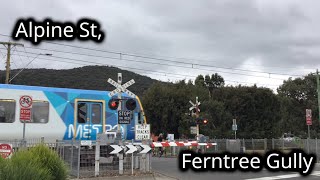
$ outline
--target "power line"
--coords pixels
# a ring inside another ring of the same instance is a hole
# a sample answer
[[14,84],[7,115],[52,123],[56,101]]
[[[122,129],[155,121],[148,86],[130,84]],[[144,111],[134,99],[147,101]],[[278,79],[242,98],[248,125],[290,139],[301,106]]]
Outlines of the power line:
[[[275,78],[270,76],[270,74],[269,73],[269,77],[265,76],[248,74],[241,73],[235,72],[219,71],[212,69],[206,69],[202,68],[192,67],[179,66],[175,65],[174,67],[189,69],[195,70],[193,69],[206,71],[211,73],[213,71],[220,73],[233,74],[245,76],[258,77],[269,79],[283,80],[287,80],[283,78]],[[109,59],[113,59],[119,61],[133,61],[142,63],[146,63],[158,65],[167,66],[172,66],[174,65],[161,63],[148,62],[136,60],[121,58],[112,57],[102,56],[93,55],[89,55],[87,56],[93,57],[97,57]],[[58,56],[51,56],[54,57],[59,58],[72,60],[77,61],[85,61],[83,60],[82,60],[70,58]],[[32,54],[38,54],[36,53],[27,52],[25,53]],[[71,52],[69,53],[76,54],[80,54]],[[47,50],[51,51],[48,49],[44,49],[42,50]],[[55,51],[58,52],[59,50]],[[54,50],[53,52],[55,52]]]
[[[271,72],[263,71],[259,71],[253,70],[243,69],[228,67],[223,67],[206,64],[192,63],[183,61],[179,61],[162,58],[158,58],[149,56],[136,54],[123,52],[118,52],[92,48],[84,47],[73,45],[58,43],[54,42],[44,41],[44,43],[57,45],[82,49],[100,52],[115,54],[121,56],[128,56],[146,59],[150,59],[154,60],[170,62],[174,63],[185,64],[191,65],[191,67],[197,66],[204,67],[209,67],[221,69],[225,69],[239,71],[247,72],[262,73],[267,74],[270,76],[271,74],[276,75],[292,76],[297,77],[302,76],[304,75],[297,75],[282,73]],[[44,48],[26,47],[29,48],[43,50],[49,50],[57,52],[67,53],[74,54],[90,56],[95,56],[93,55],[83,54],[79,53],[75,53],[63,51],[48,49]],[[173,57],[171,58],[178,59],[189,59],[187,58],[183,58]],[[190,59],[188,60],[194,60],[203,61],[205,60],[197,59]],[[10,36],[2,34],[0,34],[2,36],[10,37]],[[151,63],[152,62],[140,61],[139,62]],[[273,69],[277,66],[272,66]],[[211,61],[209,62],[213,62],[215,61]],[[101,57],[103,56],[98,56]],[[262,66],[265,67],[267,66]]]
[[[130,67],[123,66],[119,66],[117,67],[128,68],[131,70],[133,69],[137,71],[142,71],[146,73],[146,72],[157,73],[162,73],[165,75],[157,74],[157,75],[169,77],[173,77],[171,75],[175,75],[185,77],[190,77],[195,78],[196,76],[184,74],[171,73],[155,71],[151,70],[142,69]],[[49,59],[40,57],[36,59],[39,59],[51,61],[54,61],[68,63],[83,65],[107,65],[112,67],[113,66],[108,64],[102,63],[93,62],[89,61],[81,60],[79,61],[84,62],[84,63],[75,62],[65,61],[59,59],[59,60],[49,58],[51,59]],[[259,84],[269,86],[279,87],[277,85],[267,84],[258,83],[254,83],[238,81],[229,80],[225,79],[225,81],[238,83],[253,84]],[[72,59],[68,59],[72,61],[78,61],[76,60]],[[57,58],[58,57],[52,56],[50,57],[55,58]],[[25,57],[27,57],[24,55],[20,55]],[[11,55],[15,55],[17,54],[13,54]],[[167,74],[171,74],[169,75],[171,76],[167,75]],[[31,58],[33,58],[32,56]]]
[[2,56],[2,58],[1,59],[6,57],[6,54],[2,53],[2,51],[0,51],[0,52]]
[[[293,76],[298,77],[304,75],[296,75],[281,73],[262,71],[251,70],[245,69],[241,69],[229,67],[223,67],[205,64],[194,63],[177,61],[175,60],[171,60],[162,58],[158,58],[147,56],[138,55],[119,52],[114,52],[105,50],[101,50],[90,48],[83,47],[58,43],[50,42],[44,42],[47,43],[52,44],[65,46],[67,47],[71,47],[89,50],[101,52],[103,52],[115,54],[121,56],[127,56],[139,58],[156,60],[160,61],[164,61],[174,63],[188,65],[190,65],[193,69],[195,65],[196,66],[205,67],[209,67],[221,69],[233,70],[237,71],[248,72],[261,73],[270,75],[272,74],[276,75]],[[57,50],[53,49],[41,48],[29,47],[25,47],[28,48],[42,50],[47,50],[55,52],[68,53],[78,55],[82,55],[95,57],[106,58],[112,58],[110,57],[102,56],[89,54],[77,53],[74,52]],[[146,61],[136,60],[132,60],[131,58],[130,61],[131,61],[147,63],[151,64],[162,65],[169,65],[167,64],[159,63]],[[123,59],[122,57],[123,60],[128,61],[129,59]],[[187,67],[185,66],[177,66],[180,67]]]
[[[167,60],[169,59],[160,58],[156,58],[145,55],[140,55],[131,53],[121,52],[110,51],[106,50],[98,49],[91,48],[78,46],[66,44],[59,43],[46,41],[45,43],[71,47],[76,48],[95,51],[108,53],[115,54],[128,55],[126,56],[138,57],[142,58],[158,60],[167,61],[173,62],[186,63],[185,61],[181,62],[182,61]],[[197,61],[216,62],[220,62],[218,61],[210,61],[196,58],[192,58],[174,57],[162,56],[165,57],[176,59],[193,60],[191,61],[197,60]],[[262,67],[278,68],[293,69],[297,69],[295,68],[272,66],[259,66]],[[206,65],[194,63],[187,63],[192,65],[207,66],[212,66],[210,65]],[[261,73],[274,74],[278,74],[280,73],[267,72],[263,72],[259,71]],[[233,68],[234,70],[238,70],[251,71],[249,70],[239,69]],[[221,68],[231,68],[229,67],[218,67],[214,66],[212,67]],[[290,76],[302,76],[304,75],[288,75]],[[282,75],[287,75],[289,74],[279,74]],[[247,65],[251,65],[249,64],[244,64]],[[255,65],[253,66],[257,66],[259,65]],[[314,69],[310,69],[308,70],[312,70]],[[253,70],[252,72],[254,72]]]

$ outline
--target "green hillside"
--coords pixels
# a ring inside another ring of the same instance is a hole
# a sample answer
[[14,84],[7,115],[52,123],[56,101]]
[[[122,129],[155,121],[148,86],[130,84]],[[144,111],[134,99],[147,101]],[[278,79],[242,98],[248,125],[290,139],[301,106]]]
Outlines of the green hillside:
[[[70,88],[82,89],[101,90],[114,90],[115,88],[107,82],[108,78],[112,78],[113,80],[117,80],[117,73],[122,73],[124,83],[132,79],[134,79],[136,83],[128,88],[130,90],[137,95],[142,96],[147,89],[155,82],[158,81],[148,77],[137,74],[130,71],[122,70],[118,68],[114,67],[100,66],[87,66],[83,67],[70,69],[54,70],[56,69],[26,69],[13,80],[11,84],[27,85],[38,86],[55,87]],[[0,70],[0,75],[1,83],[4,83],[5,79],[5,72]],[[14,76],[19,70],[11,70],[11,76]]]

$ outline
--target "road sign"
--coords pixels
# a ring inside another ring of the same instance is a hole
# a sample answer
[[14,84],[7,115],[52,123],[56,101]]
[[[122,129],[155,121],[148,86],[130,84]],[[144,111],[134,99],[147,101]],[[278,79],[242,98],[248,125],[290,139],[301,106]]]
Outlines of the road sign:
[[150,124],[137,124],[139,125],[135,125],[135,140],[141,140],[150,139]]
[[140,145],[142,149],[140,152],[140,154],[143,154],[148,153],[152,150],[151,149],[149,145]]
[[311,109],[306,109],[306,123],[308,126],[312,125],[312,113]]
[[20,111],[20,120],[23,121],[31,121],[31,109],[29,108],[21,108]]
[[117,145],[108,145],[114,149],[110,154],[118,154],[124,152],[126,154],[131,154],[135,152],[139,152],[141,154],[149,153],[151,150],[150,146],[148,145],[134,145],[130,144],[130,145],[123,146]]
[[21,108],[32,108],[32,97],[27,95],[24,95],[20,97],[19,103]]
[[191,126],[190,129],[190,133],[193,134],[197,134],[197,127],[195,126]]
[[117,145],[109,145],[114,149],[111,153],[110,151],[110,154],[119,154],[122,150],[123,152],[123,148],[121,146]]
[[10,157],[10,156],[12,153],[13,152],[11,144],[0,144],[0,156],[5,159],[9,157]]
[[237,125],[232,125],[232,129],[233,131],[237,131]]
[[131,113],[133,112],[129,111],[125,111],[119,110],[118,113],[118,124],[130,124],[131,120]]
[[22,96],[21,96],[19,100],[20,108],[20,120],[23,121],[31,121],[31,115],[32,101],[32,97],[28,95],[24,95]]
[[233,123],[232,128],[233,131],[237,131],[237,126],[236,119],[233,119]]
[[134,79],[132,79],[126,83],[122,85],[121,84],[116,82],[110,78],[108,79],[108,83],[109,83],[114,86],[116,87],[116,89],[110,92],[108,95],[111,97],[119,93],[123,92],[127,93],[130,97],[135,98],[136,96],[135,94],[128,90],[127,89],[127,88],[135,83]]
[[168,134],[167,137],[168,141],[170,142],[174,141],[174,134]]

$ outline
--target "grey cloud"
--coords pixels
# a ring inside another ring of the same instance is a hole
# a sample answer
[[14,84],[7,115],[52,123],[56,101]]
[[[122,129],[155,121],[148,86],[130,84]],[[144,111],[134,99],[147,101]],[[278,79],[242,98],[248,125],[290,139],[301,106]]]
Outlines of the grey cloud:
[[[318,49],[320,49],[320,38],[318,34],[320,26],[317,22],[320,16],[316,9],[320,4],[316,1],[284,1],[278,2],[246,0],[242,1],[227,0],[223,1],[184,1],[180,0],[174,1],[89,1],[38,1],[34,0],[27,3],[23,1],[7,1],[6,6],[0,7],[0,14],[3,19],[0,23],[0,33],[9,34],[17,18],[27,16],[33,16],[37,19],[48,17],[60,21],[75,21],[83,16],[93,18],[99,21],[107,34],[106,40],[103,44],[73,42],[69,44],[94,48],[145,54],[160,57],[187,57],[188,59],[172,59],[188,62],[238,68],[243,68],[249,59],[259,58],[259,64],[263,66],[255,68],[262,71],[283,72],[281,68],[269,68],[274,66],[295,68],[285,70],[290,74],[298,74],[306,72],[300,67],[309,68],[314,68],[320,65]],[[199,70],[191,71],[187,69],[133,62],[102,59],[55,53],[54,54],[86,60],[123,66],[151,69],[158,71],[174,72],[188,74],[209,73]],[[39,47],[45,47],[75,52],[84,52],[78,49],[44,44]],[[226,74],[223,74],[230,79],[241,80],[256,80],[256,78]],[[43,66],[59,68],[59,64],[52,62],[47,64],[43,62]],[[113,55],[95,52],[88,52],[88,54],[94,54],[118,57],[117,55]],[[157,60],[134,58],[133,59],[154,62]],[[74,66],[70,64],[62,67],[68,68]],[[1,36],[0,40],[6,40]]]

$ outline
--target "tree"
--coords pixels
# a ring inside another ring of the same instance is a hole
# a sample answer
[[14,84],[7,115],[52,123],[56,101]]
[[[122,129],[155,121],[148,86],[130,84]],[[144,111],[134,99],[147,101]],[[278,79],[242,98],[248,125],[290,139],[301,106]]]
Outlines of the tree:
[[195,84],[196,86],[201,88],[204,87],[205,87],[205,80],[203,76],[204,75],[198,75],[195,80]]
[[316,117],[318,116],[317,97],[317,91],[316,78],[314,74],[310,74],[302,78],[298,78],[294,79],[290,78],[287,80],[277,89],[278,93],[278,97],[281,103],[281,125],[282,129],[286,131],[305,138],[307,137],[307,129],[305,115],[305,109],[312,109],[312,117],[314,117],[313,126],[310,127],[311,131],[311,136],[316,137],[320,135],[318,128],[319,122]]

